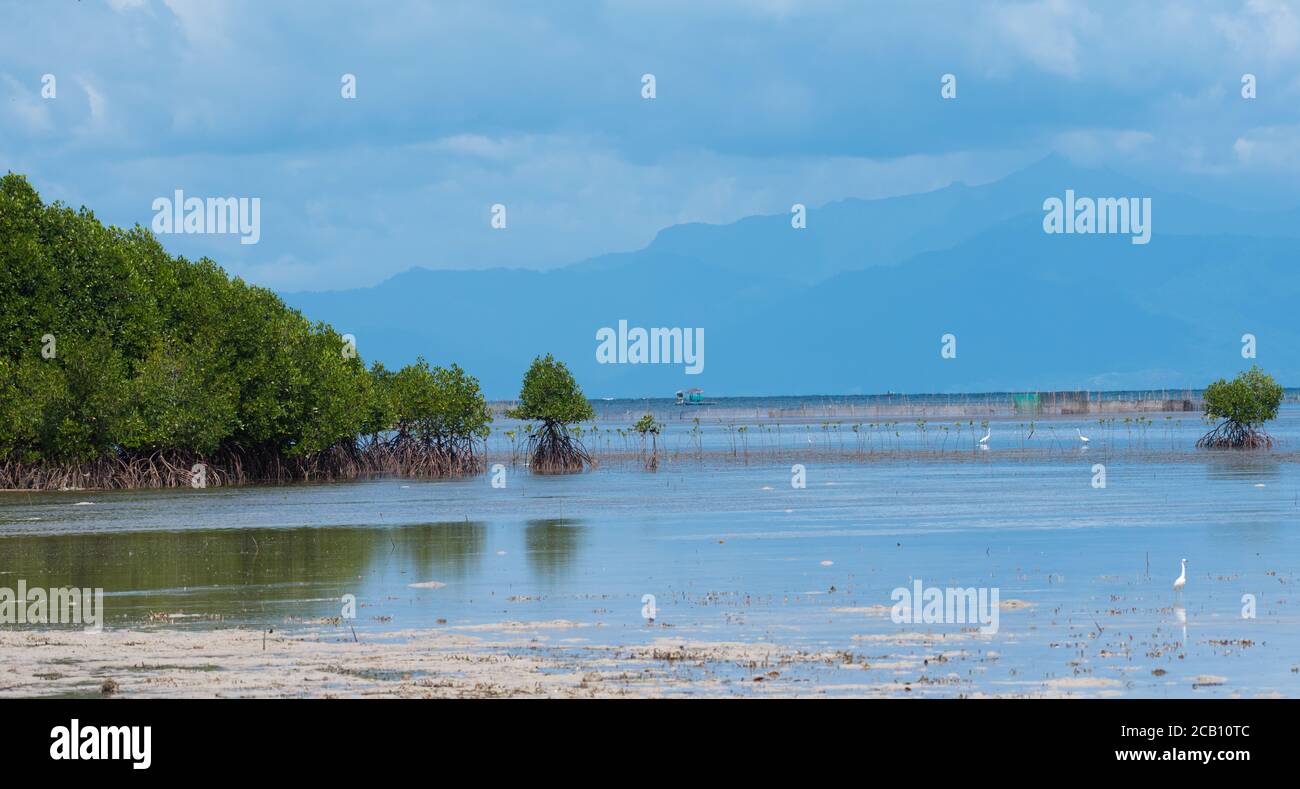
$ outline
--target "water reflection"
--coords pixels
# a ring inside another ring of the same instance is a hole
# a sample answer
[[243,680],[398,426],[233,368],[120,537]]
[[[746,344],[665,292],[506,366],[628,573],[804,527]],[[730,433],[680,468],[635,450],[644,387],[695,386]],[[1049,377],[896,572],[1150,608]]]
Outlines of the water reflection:
[[411,561],[416,567],[426,567],[435,573],[454,578],[463,578],[477,573],[481,564],[488,527],[480,522],[463,521],[399,529],[383,530],[387,533],[395,533],[402,538]]
[[[111,598],[106,606],[109,619],[139,619],[158,613],[190,612],[208,618],[237,618],[252,616],[281,604],[291,616],[338,616],[336,601],[342,594],[380,594],[414,581],[462,579],[478,573],[488,527],[480,522],[461,521],[388,528],[365,526],[201,530],[16,536],[0,538],[0,585],[10,585],[23,578],[29,587],[102,587]],[[367,579],[378,576],[382,590]]]
[[1236,450],[1204,450],[1207,477],[1211,480],[1220,481],[1234,481],[1263,479],[1276,480],[1280,477],[1281,462],[1273,453]]
[[560,580],[572,564],[580,548],[585,541],[587,529],[579,519],[540,519],[528,521],[525,531],[525,544],[528,561],[533,573],[549,583]]

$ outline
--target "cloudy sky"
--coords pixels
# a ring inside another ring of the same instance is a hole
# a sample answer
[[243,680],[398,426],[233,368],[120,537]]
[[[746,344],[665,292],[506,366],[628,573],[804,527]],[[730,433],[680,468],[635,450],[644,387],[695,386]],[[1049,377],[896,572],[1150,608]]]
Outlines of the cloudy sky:
[[[625,2],[268,2],[264,0],[4,0],[0,5],[0,167],[27,175],[46,199],[90,206],[105,222],[149,225],[153,200],[182,188],[187,195],[260,197],[261,243],[243,246],[233,237],[168,235],[163,242],[176,253],[211,256],[233,273],[282,291],[366,286],[407,268],[549,267],[647,244],[661,227],[687,221],[721,222],[849,197],[877,197],[992,180],[1056,151],[1084,165],[1112,167],[1148,181],[1228,202],[1300,204],[1300,7],[1284,1],[862,3],[854,0],[629,0]],[[507,230],[488,225],[493,203],[507,206]],[[957,75],[957,99],[940,99],[943,74]],[[1241,99],[1244,73],[1258,78],[1258,99]],[[342,75],[356,75],[357,99],[341,97]],[[657,98],[642,99],[642,74],[655,74]],[[45,74],[55,75],[56,98],[41,97]]]

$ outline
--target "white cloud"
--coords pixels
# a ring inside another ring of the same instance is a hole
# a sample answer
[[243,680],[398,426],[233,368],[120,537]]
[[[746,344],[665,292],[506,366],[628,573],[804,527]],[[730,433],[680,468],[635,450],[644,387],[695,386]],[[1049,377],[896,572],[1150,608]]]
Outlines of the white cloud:
[[1148,151],[1157,141],[1157,136],[1145,130],[1127,129],[1077,129],[1058,134],[1054,139],[1054,148],[1077,162],[1089,165],[1094,165],[1110,160],[1138,156]]
[[84,121],[73,128],[73,135],[89,142],[95,148],[115,144],[120,139],[121,133],[120,125],[116,123],[110,108],[110,102],[105,94],[90,77],[76,76],[76,82],[86,97],[86,113]]
[[1088,12],[1081,4],[1073,4],[1060,0],[1043,0],[1033,3],[1002,5],[993,10],[996,32],[1002,42],[1015,50],[1032,63],[1049,72],[1073,78],[1080,77],[1079,41],[1076,32],[1087,27],[1090,19]]
[[1292,61],[1300,52],[1300,20],[1292,3],[1279,0],[1249,0],[1241,13],[1234,15],[1220,14],[1213,18],[1214,24],[1224,37],[1240,53],[1257,62],[1269,64],[1281,61]]
[[[198,248],[255,280],[305,288],[365,284],[409,266],[548,266],[645,244],[663,226],[686,221],[728,222],[749,214],[786,212],[794,201],[813,207],[846,197],[879,197],[998,177],[1055,149],[1082,163],[1146,167],[1153,182],[1187,173],[1220,173],[1263,181],[1270,171],[1296,172],[1286,136],[1300,121],[1300,69],[1278,65],[1300,55],[1300,26],[1294,4],[1254,0],[1222,13],[1208,0],[1091,4],[1058,0],[1004,0],[983,5],[898,3],[885,12],[850,0],[612,1],[589,5],[400,0],[384,14],[361,10],[345,0],[316,4],[227,0],[108,0],[61,16],[17,6],[0,31],[0,148],[43,190],[54,187],[117,222],[147,221],[149,199],[179,187],[193,193],[263,195],[265,233],[260,245]],[[39,99],[39,74],[71,62],[65,83],[57,101]],[[510,231],[489,233],[484,212],[495,201],[509,205]],[[947,71],[959,75],[960,99],[940,103],[937,77]],[[1240,99],[1238,77],[1247,70],[1260,74],[1260,100]],[[339,96],[339,74],[358,73],[362,99],[350,103]],[[641,101],[639,76],[647,70],[659,74],[660,99]],[[191,239],[168,239],[189,255]]]
[[462,134],[443,138],[428,146],[433,150],[495,160],[502,160],[520,153],[528,147],[519,140],[508,140],[476,134]]
[[1282,170],[1293,172],[1300,170],[1300,149],[1297,149],[1295,141],[1300,137],[1300,126],[1272,126],[1252,129],[1235,140],[1232,146],[1232,151],[1236,161],[1243,169],[1252,171],[1271,172]]
[[206,46],[218,46],[226,43],[227,18],[229,9],[228,3],[208,0],[165,0],[166,5],[176,18],[187,41],[193,45]]
[[107,114],[107,102],[103,94],[92,84],[84,78],[78,78],[78,82],[87,96],[91,122],[95,126],[101,126],[106,122]]
[[4,77],[6,112],[10,119],[16,120],[23,131],[29,134],[47,131],[52,127],[48,100],[41,98],[38,84],[34,89],[24,85],[6,73]]

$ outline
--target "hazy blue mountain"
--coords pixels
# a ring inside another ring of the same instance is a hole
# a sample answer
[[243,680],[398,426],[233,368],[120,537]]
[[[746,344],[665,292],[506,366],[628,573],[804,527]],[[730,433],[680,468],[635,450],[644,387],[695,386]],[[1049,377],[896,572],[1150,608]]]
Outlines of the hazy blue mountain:
[[[1260,362],[1287,384],[1300,383],[1300,329],[1292,318],[1300,284],[1295,274],[1300,214],[1249,212],[1155,190],[1108,171],[1079,169],[1053,156],[1002,181],[974,187],[957,184],[929,193],[879,200],[848,200],[809,210],[807,229],[793,230],[787,215],[751,217],[725,226],[690,224],[665,229],[642,251],[606,255],[545,273],[525,270],[437,271],[415,268],[369,289],[284,295],[288,303],[357,337],[362,357],[400,366],[421,353],[433,363],[457,362],[480,378],[489,397],[513,397],[531,357],[549,351],[569,362],[590,396],[669,396],[675,389],[698,386],[711,395],[1196,386],[1248,364],[1239,356],[1243,332],[1258,336]],[[1127,236],[1048,235],[1042,231],[1042,201],[1070,188],[1080,196],[1152,197],[1152,242],[1134,246]],[[705,371],[694,377],[671,365],[597,365],[596,332],[621,320],[640,327],[704,327]],[[957,359],[940,358],[940,336],[957,335]]]
[[[696,326],[724,315],[736,320],[760,312],[796,288],[789,281],[767,278],[740,279],[705,262],[671,256],[655,256],[652,271],[639,266],[625,266],[597,273],[566,269],[543,273],[501,269],[471,272],[413,269],[372,288],[337,292],[286,294],[286,301],[313,319],[326,320],[340,331],[355,334],[362,357],[394,366],[409,362],[421,353],[433,363],[457,362],[478,377],[490,397],[513,397],[532,357],[551,351],[583,373],[582,381],[591,397],[633,392],[645,384],[625,366],[595,366],[596,330],[603,326],[616,327],[620,317],[647,327],[646,318],[655,316],[656,326]],[[660,393],[683,376],[679,368],[662,367],[650,393]],[[593,376],[584,371],[587,360],[597,368]]]
[[[1100,236],[1048,236],[1040,231],[1038,215],[1025,215],[950,250],[922,255],[900,265],[846,273],[785,299],[767,322],[741,321],[720,326],[714,335],[708,371],[729,392],[762,393],[771,379],[790,383],[797,392],[978,391],[1025,389],[1195,387],[1249,364],[1241,356],[1241,336],[1248,332],[1257,336],[1260,363],[1286,382],[1300,381],[1300,328],[1292,318],[1300,293],[1295,240],[1222,236],[1160,236],[1144,248],[1123,238]],[[957,359],[941,359],[940,338],[948,332],[957,336]]]
[[[707,258],[721,268],[743,274],[761,272],[807,283],[818,282],[835,273],[900,262],[922,252],[947,249],[1019,214],[1040,211],[1045,197],[1063,197],[1066,189],[1073,189],[1078,196],[1151,196],[1158,232],[1174,234],[1224,232],[1251,235],[1300,237],[1300,215],[1295,212],[1263,215],[1208,203],[1188,196],[1164,192],[1109,171],[1078,168],[1055,154],[1000,181],[974,187],[959,183],[932,192],[875,200],[848,199],[810,210],[806,229],[791,233],[790,214],[749,217],[728,225],[684,224],[663,229],[644,253]],[[636,253],[618,256],[617,262],[598,259],[603,265],[636,263]]]

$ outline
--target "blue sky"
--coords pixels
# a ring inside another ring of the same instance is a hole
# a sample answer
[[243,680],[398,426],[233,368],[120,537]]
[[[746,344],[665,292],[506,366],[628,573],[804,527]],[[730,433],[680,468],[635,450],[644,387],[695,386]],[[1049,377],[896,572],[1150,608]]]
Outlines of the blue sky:
[[[877,197],[992,180],[1056,151],[1081,164],[1111,167],[1162,186],[1238,203],[1296,205],[1300,161],[1300,8],[1289,2],[1100,2],[872,3],[807,0],[575,2],[289,2],[191,0],[0,3],[0,169],[26,173],[46,199],[89,205],[105,222],[149,224],[153,199],[182,188],[188,195],[261,197],[261,243],[241,246],[235,237],[169,236],[163,241],[174,253],[209,256],[248,280],[286,291],[370,285],[408,268],[552,267],[602,253],[642,248],[664,226],[688,221],[721,222],[849,197]],[[1259,99],[1242,100],[1239,80],[1247,72],[1257,75]],[[489,228],[491,204],[507,205],[508,229]],[[957,75],[958,99],[940,99],[940,77]],[[356,74],[358,99],[340,98],[342,74]],[[655,74],[658,98],[641,99],[641,75]],[[41,98],[42,74],[57,77],[57,99]]]

